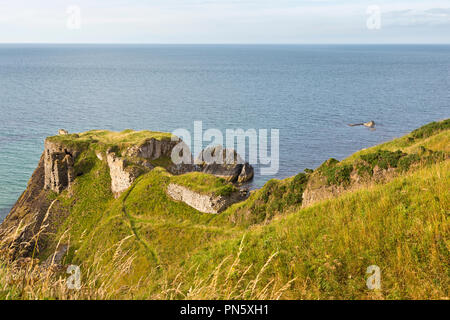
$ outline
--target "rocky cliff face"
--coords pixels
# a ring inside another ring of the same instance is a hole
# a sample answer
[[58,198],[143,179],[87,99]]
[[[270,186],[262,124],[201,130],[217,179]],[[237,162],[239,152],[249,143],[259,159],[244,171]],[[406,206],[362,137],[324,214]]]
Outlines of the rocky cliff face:
[[[229,149],[225,149],[221,146],[214,146],[216,147],[206,148],[201,152],[196,161],[198,165],[198,170],[204,173],[212,174],[218,177],[224,178],[227,181],[234,183],[244,183],[251,180],[254,176],[254,169],[249,163],[244,161],[235,150]],[[222,161],[215,161],[213,160],[221,160]]]
[[223,211],[232,204],[236,203],[245,199],[245,195],[238,191],[234,192],[228,196],[218,196],[201,194],[197,192],[191,190],[183,186],[171,183],[172,184],[168,184],[167,193],[173,200],[177,201],[181,201],[201,212],[206,213],[217,214]]
[[48,189],[58,193],[71,186],[74,180],[74,161],[77,155],[77,151],[66,147],[64,145],[46,140],[44,144],[44,170],[45,174],[44,181],[44,188],[48,190]]
[[427,163],[435,163],[440,161],[444,161],[450,158],[450,154],[443,151],[435,151],[428,149],[421,145],[416,148],[415,152],[410,153],[406,153],[400,150],[393,151],[380,149],[360,155],[351,162],[340,162],[334,159],[329,159],[311,174],[303,196],[303,208],[319,201],[339,196],[344,192],[355,191],[373,184],[384,183],[398,175],[409,171],[409,170]]
[[6,239],[13,249],[13,256],[28,256],[34,251],[39,251],[46,240],[46,235],[54,230],[54,226],[51,222],[55,219],[55,211],[50,210],[54,202],[49,199],[52,191],[59,194],[65,189],[70,188],[75,179],[74,168],[75,159],[78,153],[75,149],[67,147],[63,144],[52,142],[46,139],[44,143],[44,150],[37,167],[28,183],[27,188],[15,204],[12,209],[3,222],[0,227],[0,239],[5,240]]
[[115,152],[109,152],[106,157],[108,165],[110,170],[111,182],[111,190],[117,199],[122,192],[129,188],[138,176],[138,174],[135,170],[131,170],[131,168],[127,168],[125,160],[121,158],[116,156]]
[[13,249],[13,257],[24,256],[28,256],[33,249],[33,238],[39,231],[42,225],[43,221],[51,202],[48,198],[49,192],[45,187],[45,152],[41,157],[37,167],[28,183],[26,190],[22,194],[0,226],[0,239],[9,244]]
[[302,196],[303,200],[302,203],[302,207],[307,207],[317,202],[337,197],[344,193],[358,190],[375,183],[383,183],[395,177],[397,173],[395,168],[389,168],[383,169],[378,166],[374,166],[371,177],[366,175],[362,176],[359,174],[357,168],[353,167],[349,173],[348,181],[346,183],[338,184],[329,184],[326,177],[320,173],[320,169],[312,174],[309,179],[305,190]]
[[[110,150],[106,151],[106,160],[110,169],[111,183],[111,189],[116,198],[131,186],[138,176],[148,169],[153,169],[154,167],[151,163],[152,160],[156,160],[164,157],[167,158],[171,157],[172,149],[177,145],[178,141],[151,139],[140,145],[132,146],[126,150],[125,157],[120,157]],[[100,159],[104,158],[100,153],[96,156]]]
[[[59,194],[66,189],[70,189],[75,181],[75,164],[78,156],[85,148],[90,149],[89,142],[84,140],[78,145],[82,148],[77,148],[74,144],[66,143],[62,140],[47,138],[44,143],[44,150],[37,167],[30,180],[26,189],[0,226],[0,239],[13,249],[13,257],[25,257],[44,248],[47,234],[57,226],[52,221],[59,219],[64,219],[65,212],[58,212],[58,202],[50,200],[52,191]],[[126,151],[126,158],[132,161],[119,157],[113,152],[107,150],[106,154],[98,152],[96,157],[107,162],[110,169],[111,181],[111,189],[116,197],[129,187],[139,175],[145,171],[138,168],[149,169],[153,168],[149,161],[165,156],[170,156],[172,148],[178,143],[169,139],[150,139],[143,143],[131,146]],[[59,135],[71,139],[67,132],[60,132]],[[79,139],[79,135],[73,135],[74,140]],[[97,139],[92,139],[92,143],[98,143]]]
[[[160,133],[148,132],[136,132],[129,129],[121,133],[98,130],[77,134],[70,134],[62,131],[58,136],[46,138],[44,145],[44,151],[41,157],[37,168],[31,178],[26,189],[0,226],[0,240],[4,240],[14,248],[14,255],[18,257],[28,257],[34,252],[42,250],[46,245],[46,234],[51,234],[58,224],[62,222],[69,213],[66,209],[61,209],[53,193],[60,194],[65,190],[69,190],[68,197],[73,197],[72,190],[78,174],[83,174],[85,169],[82,164],[85,158],[89,159],[89,153],[95,152],[98,159],[107,163],[111,180],[111,190],[116,198],[129,188],[138,177],[157,166],[163,166],[174,174],[181,174],[193,171],[203,171],[217,176],[224,177],[229,181],[236,182],[244,182],[253,177],[253,168],[245,163],[235,163],[223,165],[181,165],[175,166],[170,160],[172,150],[180,141],[172,141],[171,137]],[[226,197],[220,197],[201,195],[181,186],[171,185],[167,192],[173,199],[182,201],[202,212],[219,213],[231,204],[244,199],[238,192]],[[78,159],[82,154],[84,159]]]
[[149,160],[154,160],[163,157],[171,157],[172,150],[180,141],[163,140],[151,139],[141,145],[132,146],[127,150],[126,155],[130,157],[134,157],[141,158]]

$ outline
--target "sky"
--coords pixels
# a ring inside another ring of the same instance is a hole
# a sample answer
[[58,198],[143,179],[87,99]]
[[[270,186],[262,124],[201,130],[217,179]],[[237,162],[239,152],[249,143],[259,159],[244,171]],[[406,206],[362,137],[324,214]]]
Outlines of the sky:
[[170,43],[179,44],[190,43],[213,44],[221,43],[250,44],[343,44],[347,43],[364,44],[374,43],[393,44],[418,43],[441,43],[450,44],[450,0],[369,0],[180,0],[38,0],[0,0],[0,43]]

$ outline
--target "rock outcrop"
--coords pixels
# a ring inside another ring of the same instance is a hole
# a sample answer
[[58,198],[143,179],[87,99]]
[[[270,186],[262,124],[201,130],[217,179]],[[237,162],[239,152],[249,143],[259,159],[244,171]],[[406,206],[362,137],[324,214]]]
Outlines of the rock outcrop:
[[325,162],[310,175],[307,186],[303,195],[303,208],[316,202],[338,196],[344,192],[353,191],[375,184],[384,183],[399,175],[423,164],[430,163],[434,163],[446,160],[450,158],[450,154],[442,151],[434,151],[420,146],[417,153],[406,153],[400,150],[393,151],[380,149],[367,153],[363,153],[356,159],[351,162],[340,162],[335,159],[330,159]]
[[169,139],[162,140],[158,140],[153,138],[145,142],[144,144],[140,145],[133,146],[128,149],[126,153],[127,156],[132,157],[143,158],[149,160],[154,160],[163,157],[171,157],[172,150],[180,141],[173,141]]
[[243,201],[247,195],[240,191],[233,192],[230,196],[220,196],[201,194],[183,186],[171,183],[167,188],[167,193],[173,200],[177,201],[181,201],[185,203],[195,209],[201,212],[206,213],[217,214],[223,211],[231,205],[238,202]]
[[363,123],[349,124],[349,126],[364,126],[370,128],[375,128],[375,123],[374,121],[371,121]]
[[375,123],[374,121],[371,121],[367,122],[363,124],[365,127],[373,128],[375,127]]
[[[163,166],[174,174],[182,174],[194,171],[201,171],[222,177],[231,182],[245,182],[253,177],[253,168],[247,163],[237,161],[238,155],[233,151],[235,162],[222,164],[212,164],[202,163],[202,165],[186,164],[176,165],[171,162],[172,149],[180,142],[169,137],[158,139],[153,137],[143,141],[137,138],[135,144],[118,140],[118,144],[110,143],[117,138],[117,134],[104,131],[94,131],[78,134],[69,134],[64,130],[60,130],[58,136],[47,138],[44,143],[44,150],[38,165],[29,182],[27,188],[15,204],[3,222],[0,227],[0,239],[9,243],[15,257],[28,257],[36,250],[44,250],[47,239],[54,231],[57,225],[66,218],[70,211],[53,198],[53,192],[59,194],[66,190],[70,191],[67,196],[72,197],[74,191],[73,186],[77,176],[83,175],[93,162],[88,153],[94,151],[98,159],[105,162],[108,166],[111,179],[111,190],[116,198],[131,186],[138,176],[158,166]],[[237,191],[228,196],[219,196],[199,194],[181,186],[171,185],[167,192],[172,198],[184,202],[202,212],[218,213],[226,209],[231,204],[242,200],[246,196]],[[77,159],[81,155],[85,155],[86,159]],[[123,135],[131,135],[128,131]],[[107,139],[104,135],[111,135]]]
[[74,163],[77,152],[68,148],[64,145],[46,140],[44,146],[44,169],[45,173],[44,188],[49,189],[57,193],[58,193],[71,186],[74,180]]
[[254,175],[254,169],[249,163],[244,161],[236,151],[232,149],[225,149],[221,146],[214,146],[216,147],[205,148],[200,154],[196,160],[196,162],[199,171],[217,176],[225,179],[226,181],[234,183],[243,183],[252,179]]
[[[111,183],[111,189],[116,198],[131,186],[138,176],[148,169],[153,169],[154,167],[151,163],[152,160],[156,160],[162,158],[168,158],[171,156],[172,150],[179,141],[173,141],[169,139],[159,140],[152,138],[142,144],[129,147],[125,153],[125,157],[120,157],[110,150],[106,151],[106,160],[110,169]],[[100,153],[97,153],[97,158],[103,160],[104,156]]]
[[44,188],[45,176],[45,170],[44,165],[45,154],[42,154],[37,167],[29,181],[26,189],[15,204],[0,226],[0,240],[8,245],[12,252],[12,258],[18,257],[27,256],[31,253],[36,242],[33,242],[34,237],[40,230],[45,217],[48,212],[51,202],[48,197],[49,191]]
[[395,177],[397,171],[393,168],[383,169],[377,166],[374,167],[372,177],[364,177],[360,176],[355,168],[351,171],[348,184],[335,185],[327,183],[327,178],[322,175],[318,172],[314,172],[309,179],[302,197],[302,207],[307,207],[317,202],[337,197],[344,193],[358,190],[368,186],[374,183],[383,183]]
[[116,156],[115,152],[109,152],[106,157],[108,165],[110,170],[111,184],[111,190],[116,198],[119,197],[122,192],[129,188],[138,176],[138,172],[127,167],[126,160]]

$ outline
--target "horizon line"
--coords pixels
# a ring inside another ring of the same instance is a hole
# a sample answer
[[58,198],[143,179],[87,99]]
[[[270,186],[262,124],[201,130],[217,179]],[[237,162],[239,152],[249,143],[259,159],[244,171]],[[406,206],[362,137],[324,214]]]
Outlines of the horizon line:
[[262,45],[369,45],[435,45],[450,45],[450,42],[422,43],[378,43],[374,42],[374,43],[317,43],[241,43],[237,42],[235,43],[229,42],[219,43],[169,43],[135,42],[0,42],[0,45],[250,45],[248,46],[255,45],[255,46]]

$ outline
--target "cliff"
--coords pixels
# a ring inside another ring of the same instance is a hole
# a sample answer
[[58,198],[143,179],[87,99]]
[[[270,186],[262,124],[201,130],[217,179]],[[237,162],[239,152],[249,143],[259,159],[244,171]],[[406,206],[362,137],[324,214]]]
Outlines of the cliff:
[[[119,132],[96,130],[78,134],[70,134],[64,130],[60,130],[60,134],[46,139],[44,143],[44,150],[38,165],[29,182],[26,190],[16,203],[0,227],[0,236],[10,241],[9,247],[14,248],[13,257],[26,257],[44,250],[47,246],[48,235],[56,231],[70,212],[70,208],[57,208],[60,201],[58,195],[71,199],[77,196],[73,189],[73,185],[92,169],[96,161],[103,163],[107,170],[108,184],[111,194],[117,199],[132,186],[136,179],[157,167],[161,167],[170,172],[178,174],[185,174],[180,181],[189,181],[189,172],[202,171],[202,167],[192,164],[177,166],[172,163],[170,159],[173,149],[181,140],[167,133],[144,131],[138,132],[130,130]],[[228,163],[214,165],[214,168],[208,167],[208,174],[200,174],[208,179],[211,184],[203,184],[207,192],[197,193],[184,187],[171,184],[167,190],[174,200],[184,202],[202,213],[219,213],[235,202],[243,201],[247,196],[221,178],[231,172],[237,176],[226,180],[236,182],[247,181],[253,177],[253,168],[247,164]],[[232,187],[230,194],[213,195],[217,188],[217,183],[222,187]],[[242,171],[251,172],[251,176],[247,174],[241,174]],[[55,203],[55,208],[50,207]]]
[[[173,145],[169,134],[126,130],[122,132],[96,131],[50,137],[46,140],[44,152],[24,192],[0,227],[0,263],[5,266],[0,273],[0,284],[11,299],[24,292],[28,297],[55,298],[75,298],[228,299],[337,299],[416,299],[448,297],[448,223],[450,179],[450,120],[428,124],[405,136],[359,152],[341,161],[330,159],[314,170],[308,170],[288,179],[268,181],[261,189],[253,191],[249,195],[227,180],[238,181],[244,167],[222,167],[208,175],[207,165],[175,167],[167,156]],[[16,282],[7,281],[18,265],[31,269],[48,268],[52,260],[61,265],[78,265],[82,272],[82,291],[67,291],[58,279],[61,274],[49,282],[30,280],[28,272]],[[367,266],[376,264],[383,269],[383,286],[380,292],[368,291],[365,285]],[[5,251],[13,262],[12,268],[4,257]],[[22,283],[34,283],[23,288]]]

